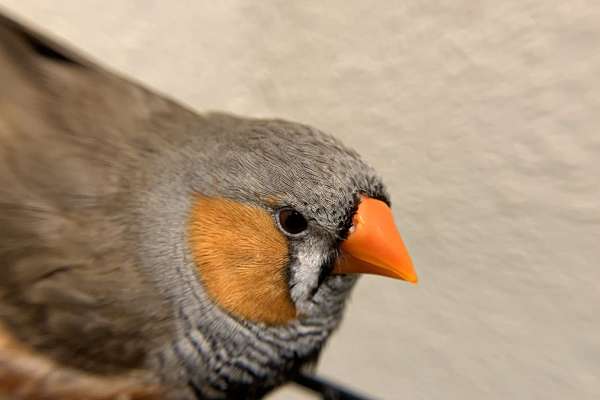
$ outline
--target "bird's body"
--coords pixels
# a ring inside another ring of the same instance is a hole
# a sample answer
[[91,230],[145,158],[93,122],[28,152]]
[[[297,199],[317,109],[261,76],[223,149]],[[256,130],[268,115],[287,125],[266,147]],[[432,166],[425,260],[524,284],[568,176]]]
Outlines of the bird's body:
[[[355,276],[331,273],[340,254],[339,245],[347,236],[361,196],[389,201],[382,184],[357,155],[332,138],[310,127],[283,121],[250,119],[221,114],[199,115],[91,63],[6,18],[0,17],[0,296],[0,320],[17,340],[63,365],[100,375],[147,371],[147,380],[168,387],[166,398],[258,398],[316,359],[331,332],[337,327]],[[281,226],[281,210],[292,209],[306,217],[305,232],[289,234]]]

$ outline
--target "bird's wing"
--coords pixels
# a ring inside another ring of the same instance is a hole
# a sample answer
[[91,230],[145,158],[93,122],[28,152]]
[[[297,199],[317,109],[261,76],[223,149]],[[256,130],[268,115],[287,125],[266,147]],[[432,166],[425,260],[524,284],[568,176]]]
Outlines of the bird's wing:
[[0,399],[15,394],[15,398],[26,400],[44,399],[49,400],[109,400],[114,399],[147,400],[158,400],[164,398],[162,388],[155,384],[145,382],[145,378],[141,375],[117,376],[101,376],[62,366],[40,355],[33,352],[14,340],[9,333],[0,326]]
[[157,124],[155,116],[174,107],[171,103],[100,68],[18,23],[0,14],[0,320],[18,339],[55,360],[91,371],[111,372],[140,366],[146,354],[166,332],[166,307],[157,298],[156,291],[139,267],[136,252],[136,233],[132,228],[131,186],[137,181],[141,154],[136,148],[152,153],[153,143],[143,141],[144,134]]

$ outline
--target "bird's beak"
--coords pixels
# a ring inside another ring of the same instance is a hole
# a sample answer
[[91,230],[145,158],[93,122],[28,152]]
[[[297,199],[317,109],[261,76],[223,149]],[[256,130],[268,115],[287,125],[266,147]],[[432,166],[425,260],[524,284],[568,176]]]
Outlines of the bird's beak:
[[333,273],[337,274],[364,273],[381,275],[404,280],[413,283],[417,283],[417,277],[411,259],[394,222],[391,208],[382,201],[370,198],[363,197],[353,218],[353,226],[346,240],[341,245],[342,255],[335,265]]

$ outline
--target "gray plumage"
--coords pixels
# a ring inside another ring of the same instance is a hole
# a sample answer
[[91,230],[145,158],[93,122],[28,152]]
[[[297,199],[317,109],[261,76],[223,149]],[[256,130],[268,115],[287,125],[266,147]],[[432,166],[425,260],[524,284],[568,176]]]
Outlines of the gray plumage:
[[[18,339],[65,365],[101,374],[127,373],[134,369],[147,369],[171,389],[170,398],[258,398],[316,358],[331,332],[338,326],[348,294],[356,278],[327,275],[361,193],[389,201],[383,185],[358,155],[327,135],[304,125],[276,120],[256,120],[221,114],[200,115],[103,69],[5,17],[0,17],[0,319]],[[187,245],[185,226],[194,193],[233,199],[273,212],[277,206],[291,206],[309,219],[309,235],[290,242],[289,288],[291,297],[301,316],[286,325],[272,326],[234,318],[218,307],[203,289]],[[264,200],[273,194],[279,197],[276,206]]]

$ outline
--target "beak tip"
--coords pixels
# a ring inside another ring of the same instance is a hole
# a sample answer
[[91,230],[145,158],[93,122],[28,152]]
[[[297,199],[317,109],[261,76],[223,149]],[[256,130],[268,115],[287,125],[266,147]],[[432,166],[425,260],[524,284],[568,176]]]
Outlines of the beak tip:
[[418,286],[418,281],[419,281],[417,276],[415,275],[409,275],[411,276],[406,276],[402,278],[400,278],[416,286],[417,284]]

